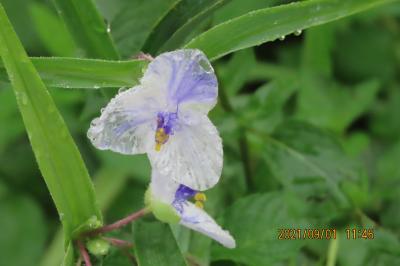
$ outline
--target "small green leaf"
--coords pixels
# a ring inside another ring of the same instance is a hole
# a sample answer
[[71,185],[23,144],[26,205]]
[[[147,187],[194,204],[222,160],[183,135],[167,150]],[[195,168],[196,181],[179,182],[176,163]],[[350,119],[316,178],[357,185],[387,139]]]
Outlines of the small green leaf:
[[344,1],[340,0],[312,0],[298,2],[271,8],[261,9],[233,19],[218,25],[203,33],[196,37],[185,46],[189,48],[197,48],[203,51],[210,59],[214,60],[228,53],[249,47],[259,45],[265,42],[273,41],[283,36],[293,33],[298,30],[303,30],[310,27],[322,24],[345,17],[372,7],[389,2],[391,0],[348,0]]
[[[64,58],[51,57],[49,58],[42,57],[38,58],[31,58],[32,62],[39,73],[43,81],[48,87],[67,88],[79,88],[92,89],[120,87],[131,87],[139,83],[139,78],[143,75],[143,69],[147,66],[148,61],[141,60],[119,61],[112,61],[92,59]],[[4,66],[0,63],[0,73],[5,71]]]
[[164,265],[185,266],[187,265],[184,259],[168,224],[162,223],[157,221],[153,222],[137,221],[133,227],[133,235],[135,246],[135,253],[139,266],[155,266]]
[[21,113],[39,167],[54,201],[64,228],[66,243],[72,238],[72,233],[90,218],[95,216],[97,220],[102,221],[101,213],[97,206],[93,186],[81,156],[63,120],[46,88],[24,50],[8,19],[2,6],[0,6],[0,54],[2,58],[15,92],[19,109]]
[[74,38],[78,46],[85,53],[86,57],[104,59],[118,59],[119,56],[114,46],[106,26],[104,22],[92,0],[53,0],[60,16],[64,21],[71,34]]

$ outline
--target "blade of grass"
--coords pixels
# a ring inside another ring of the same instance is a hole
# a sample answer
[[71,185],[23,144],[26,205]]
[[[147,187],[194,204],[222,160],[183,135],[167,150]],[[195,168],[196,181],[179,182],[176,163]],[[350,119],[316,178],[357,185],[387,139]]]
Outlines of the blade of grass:
[[[64,58],[50,57],[52,58],[39,57],[41,58],[31,58],[31,60],[46,86],[60,88],[73,88],[94,89],[120,87],[130,87],[136,85],[139,79],[143,74],[143,69],[147,66],[148,62],[143,60],[117,61],[90,59]],[[0,81],[8,82],[4,67],[0,61]]]
[[[215,10],[215,6],[219,6],[227,0],[207,0],[203,1],[191,0],[180,0],[176,5],[158,24],[153,30],[151,34],[147,39],[143,47],[143,51],[147,52],[154,55],[165,42],[180,28],[194,19],[199,23],[201,19],[205,19],[204,15],[196,19],[197,16],[204,12],[209,15],[208,9]],[[179,34],[180,39],[184,37],[189,33],[195,28],[195,23],[191,22],[189,26],[188,24],[190,30],[183,33]],[[179,42],[177,39],[175,42]]]
[[93,186],[81,156],[68,130],[51,97],[26,53],[11,24],[1,4],[0,7],[0,54],[14,90],[19,108],[39,167],[55,204],[63,225],[66,243],[72,238],[77,229],[82,227],[89,220],[101,224],[102,220],[101,214],[97,205]]
[[119,57],[118,53],[115,48],[112,40],[104,22],[92,0],[53,0],[54,3],[59,14],[64,21],[71,34],[74,38],[78,47],[82,49],[87,57],[91,58],[110,59],[118,59]]
[[253,46],[259,45],[265,42],[273,41],[282,36],[317,25],[322,24],[345,17],[372,7],[391,2],[391,0],[313,0],[294,3],[271,8],[261,9],[233,19],[218,25],[203,33],[191,40],[186,46],[188,48],[198,48],[205,52],[210,59],[214,60],[227,54],[235,51]]

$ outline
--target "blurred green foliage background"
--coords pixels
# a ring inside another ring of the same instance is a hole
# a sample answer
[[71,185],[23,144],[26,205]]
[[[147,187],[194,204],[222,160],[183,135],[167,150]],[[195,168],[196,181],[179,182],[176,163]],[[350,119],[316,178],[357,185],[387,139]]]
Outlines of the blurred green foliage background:
[[[275,41],[227,55],[212,63],[219,78],[221,100],[210,116],[221,133],[224,145],[224,168],[221,182],[207,194],[208,200],[205,208],[237,239],[238,248],[227,250],[203,236],[179,227],[173,228],[177,240],[190,265],[326,265],[333,263],[343,266],[372,265],[400,265],[400,14],[400,3],[396,1],[369,11],[290,35]],[[62,241],[54,239],[60,228],[60,220],[36,163],[9,83],[2,76],[0,86],[0,265],[14,266],[37,265],[57,265],[62,257]],[[90,121],[107,102],[97,90],[49,88],[73,136],[94,180],[99,203],[108,223],[143,207],[143,193],[149,183],[150,169],[146,156],[125,156],[93,149],[85,135]],[[51,1],[17,0],[1,0],[11,21],[30,56],[84,57],[57,13]],[[164,41],[169,35],[169,28],[159,29],[159,35],[151,35],[151,28],[173,1],[168,0],[97,0],[96,4],[104,18],[122,59],[130,59],[141,51],[151,52],[153,43]],[[249,11],[289,2],[290,1],[234,0],[218,8],[187,36],[187,41],[203,30]],[[338,240],[278,240],[278,228],[337,228]],[[345,228],[374,228],[374,239],[346,239]],[[117,251],[113,250],[99,265],[131,265],[128,259],[114,256]],[[117,234],[129,239],[131,228]]]

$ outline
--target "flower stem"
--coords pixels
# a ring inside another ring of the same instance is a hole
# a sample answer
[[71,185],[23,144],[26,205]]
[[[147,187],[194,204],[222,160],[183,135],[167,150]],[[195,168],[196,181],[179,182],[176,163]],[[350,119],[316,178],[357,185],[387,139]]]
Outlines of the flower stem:
[[83,259],[85,263],[85,266],[92,266],[90,259],[90,257],[84,245],[81,240],[77,240],[77,244],[79,249],[80,254]]
[[148,208],[144,208],[140,210],[131,214],[124,218],[113,223],[112,224],[101,227],[83,234],[83,236],[95,236],[104,233],[112,231],[120,228],[149,213],[150,211]]
[[107,241],[111,244],[117,247],[124,248],[129,248],[133,247],[133,243],[123,240],[115,238],[113,238],[103,237],[103,239]]
[[340,238],[339,231],[336,239],[331,239],[329,244],[327,258],[327,262],[326,266],[334,266],[336,265],[336,261],[337,253],[339,245],[339,236]]

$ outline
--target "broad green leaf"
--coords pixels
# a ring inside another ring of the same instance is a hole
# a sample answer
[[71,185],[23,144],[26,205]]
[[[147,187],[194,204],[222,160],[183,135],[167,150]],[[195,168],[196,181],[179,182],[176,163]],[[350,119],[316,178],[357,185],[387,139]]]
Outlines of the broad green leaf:
[[103,19],[98,12],[92,0],[53,0],[58,12],[64,21],[71,34],[74,38],[78,47],[84,52],[85,57],[101,59],[118,59],[119,57]]
[[[147,66],[148,62],[143,60],[117,61],[113,61],[90,59],[66,58],[49,58],[41,57],[39,58],[31,58],[34,65],[41,77],[43,81],[48,87],[67,88],[82,88],[93,89],[119,87],[131,87],[138,84],[139,79],[143,74],[143,69]],[[5,71],[3,66],[0,62],[0,72]]]
[[228,1],[229,0],[207,0],[203,1],[193,0],[181,0],[159,23],[155,29],[154,29],[143,47],[144,51],[154,54],[162,47],[161,51],[167,51],[177,49],[187,39],[205,19],[209,19],[212,12]]
[[102,218],[96,202],[93,186],[83,161],[77,148],[66,126],[46,88],[25,52],[6,15],[4,10],[0,5],[0,54],[13,86],[19,108],[38,164],[57,209],[63,226],[67,243],[72,236],[73,232],[90,219],[94,219],[101,222]]
[[50,54],[54,56],[66,56],[64,57],[73,56],[76,54],[76,47],[71,36],[67,30],[64,23],[60,19],[56,14],[49,9],[46,5],[38,3],[34,3],[30,6],[30,10],[35,27],[36,30],[43,44],[47,49]]
[[338,204],[342,207],[348,206],[348,200],[340,189],[340,182],[344,180],[356,180],[357,176],[353,165],[346,157],[340,145],[333,137],[324,131],[304,123],[293,121],[289,121],[278,127],[272,136],[262,135],[258,135],[264,143],[262,147],[265,160],[275,177],[279,180],[289,189],[293,188],[298,193],[305,193],[306,196],[323,197],[328,193],[331,194]]
[[205,52],[208,57],[213,60],[231,52],[253,46],[259,45],[265,42],[272,41],[294,32],[342,18],[364,10],[391,1],[379,0],[311,0],[258,10],[233,19],[218,25],[191,40],[186,46],[189,48],[197,48]]
[[348,87],[338,84],[330,80],[322,79],[319,76],[304,74],[302,78],[301,87],[298,99],[298,106],[297,117],[318,126],[330,129],[336,132],[341,133],[349,127],[353,121],[371,108],[381,85],[375,80],[367,81],[352,87]]
[[133,237],[135,245],[134,249],[137,261],[139,266],[151,266],[166,265],[183,266],[187,265],[184,259],[168,224],[165,224],[158,221],[154,222],[138,221],[133,226]]
[[130,0],[124,7],[114,18],[111,22],[111,33],[120,52],[123,58],[130,58],[138,54],[141,50],[147,38],[158,24],[181,0],[165,0],[161,1],[157,0]]
[[304,243],[302,240],[278,240],[279,229],[290,228],[305,228],[310,225],[304,222],[304,220],[293,215],[287,202],[282,192],[274,192],[276,193],[256,194],[242,198],[238,200],[226,210],[224,217],[224,228],[230,231],[237,243],[236,249],[227,249],[219,245],[214,245],[212,251],[212,260],[232,260],[238,263],[243,263],[250,266],[265,265],[277,265],[277,263],[287,260],[297,252]]
[[47,232],[44,216],[39,205],[30,198],[10,194],[1,199],[0,204],[0,214],[1,212],[0,227],[2,228],[2,232],[0,236],[0,265],[16,266],[27,265],[37,265],[39,259],[44,249]]

